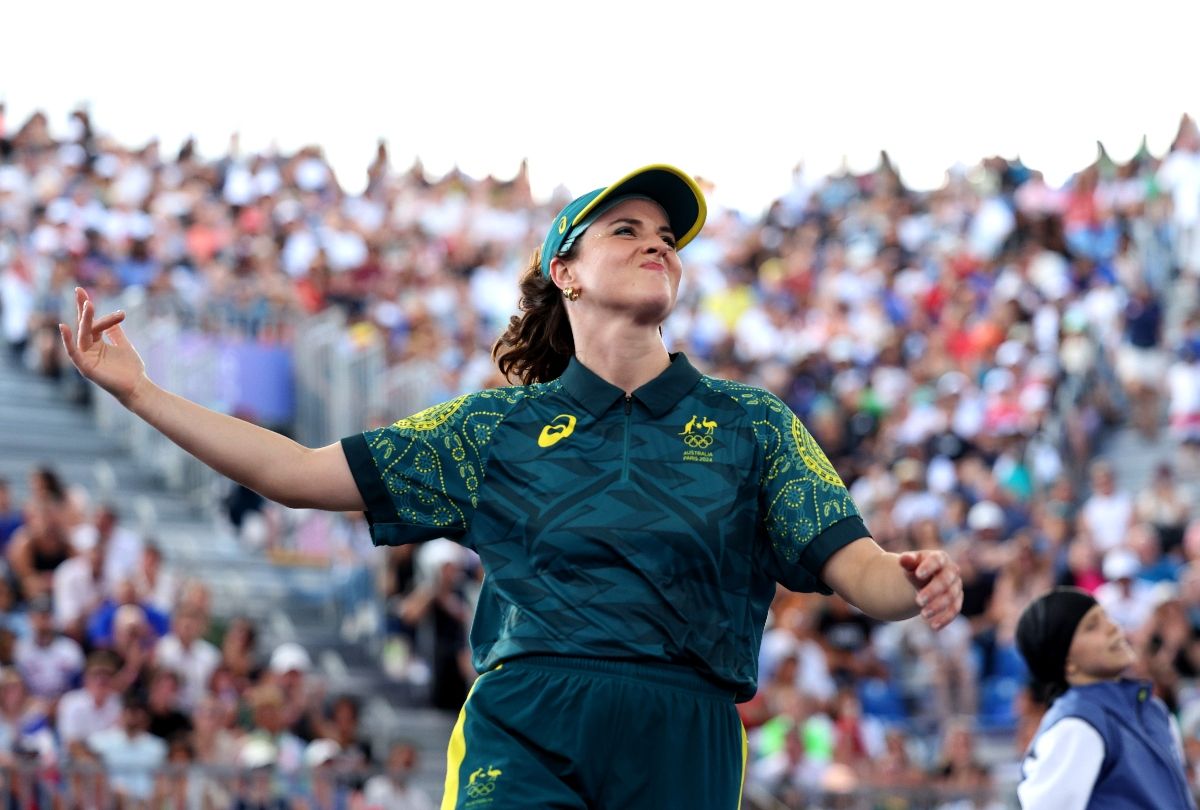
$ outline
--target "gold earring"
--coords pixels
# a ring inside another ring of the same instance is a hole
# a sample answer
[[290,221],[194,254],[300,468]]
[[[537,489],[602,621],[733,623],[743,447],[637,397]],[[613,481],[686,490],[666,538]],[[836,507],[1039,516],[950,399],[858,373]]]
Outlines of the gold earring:
[[570,301],[574,301],[578,300],[580,296],[580,292],[573,287],[567,287],[562,291],[565,298]]

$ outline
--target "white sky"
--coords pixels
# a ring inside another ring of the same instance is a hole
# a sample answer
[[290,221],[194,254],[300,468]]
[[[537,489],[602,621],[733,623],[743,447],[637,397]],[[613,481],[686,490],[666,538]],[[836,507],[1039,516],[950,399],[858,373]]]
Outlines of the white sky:
[[1117,4],[1055,0],[993,2],[681,0],[562,2],[269,2],[265,0],[38,2],[12,0],[0,20],[0,98],[7,102],[10,129],[41,107],[61,133],[73,106],[86,100],[98,129],[133,145],[156,135],[171,154],[190,132],[208,157],[224,152],[230,132],[239,130],[244,150],[320,143],[347,189],[361,189],[377,136],[387,138],[395,166],[406,167],[416,154],[437,174],[457,163],[468,173],[512,176],[522,156],[529,158],[535,194],[546,195],[561,181],[576,195],[648,162],[668,162],[716,182],[716,202],[756,210],[786,188],[797,160],[824,174],[846,159],[855,170],[869,168],[886,147],[910,185],[935,187],[953,162],[973,164],[986,155],[1020,156],[1058,183],[1090,161],[1098,138],[1118,160],[1131,156],[1144,132],[1156,154],[1166,148],[1182,113],[1200,110],[1197,36],[1200,6],[1185,0],[1141,0]]

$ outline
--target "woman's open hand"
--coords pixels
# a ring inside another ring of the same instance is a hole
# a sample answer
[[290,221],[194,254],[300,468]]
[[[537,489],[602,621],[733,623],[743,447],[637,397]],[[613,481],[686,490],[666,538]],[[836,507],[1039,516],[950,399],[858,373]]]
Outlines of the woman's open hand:
[[107,391],[122,403],[127,405],[137,386],[146,379],[144,363],[119,326],[126,314],[120,310],[96,320],[92,303],[84,289],[76,287],[75,292],[77,307],[77,321],[75,334],[67,324],[59,324],[59,330],[68,356],[82,375]]

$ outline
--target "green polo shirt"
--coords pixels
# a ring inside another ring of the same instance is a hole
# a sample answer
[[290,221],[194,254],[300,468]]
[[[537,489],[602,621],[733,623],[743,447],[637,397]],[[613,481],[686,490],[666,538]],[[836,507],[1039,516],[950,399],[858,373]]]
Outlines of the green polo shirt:
[[785,403],[764,390],[702,375],[679,353],[665,372],[628,396],[573,359],[561,378],[547,383],[488,390],[459,397],[382,428],[346,438],[341,442],[365,503],[375,544],[395,545],[445,536],[477,551],[486,573],[471,634],[475,667],[482,672],[516,656],[539,654],[664,661],[688,665],[747,700],[756,692],[760,640],[777,581],[792,590],[830,592],[819,576],[825,562],[837,549],[868,534],[854,502],[823,452]]

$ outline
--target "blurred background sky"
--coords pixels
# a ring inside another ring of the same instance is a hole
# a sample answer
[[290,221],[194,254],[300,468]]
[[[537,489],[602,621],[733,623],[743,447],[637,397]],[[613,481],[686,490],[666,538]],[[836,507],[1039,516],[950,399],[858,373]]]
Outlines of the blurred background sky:
[[970,165],[987,155],[1018,156],[1057,185],[1090,160],[1099,138],[1117,161],[1132,156],[1144,134],[1156,155],[1167,148],[1182,114],[1200,109],[1195,40],[1200,6],[1162,0],[1131,3],[1037,2],[706,2],[667,0],[592,2],[289,3],[218,0],[188,4],[110,0],[103,3],[9,3],[0,24],[0,93],[11,129],[41,107],[57,132],[65,131],[70,110],[85,102],[99,131],[132,145],[156,136],[168,154],[193,134],[203,156],[224,154],[235,130],[245,151],[321,144],[347,191],[362,189],[377,137],[387,138],[394,165],[404,167],[418,154],[430,172],[440,175],[457,163],[466,173],[510,177],[528,157],[534,193],[545,197],[561,182],[575,195],[644,163],[668,161],[714,182],[716,202],[755,212],[786,189],[798,159],[816,173],[872,167],[886,148],[909,186],[938,187],[951,160]]

